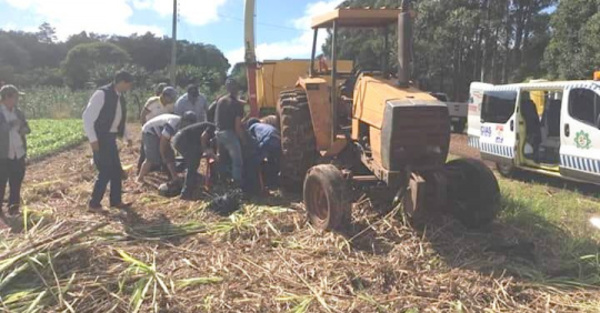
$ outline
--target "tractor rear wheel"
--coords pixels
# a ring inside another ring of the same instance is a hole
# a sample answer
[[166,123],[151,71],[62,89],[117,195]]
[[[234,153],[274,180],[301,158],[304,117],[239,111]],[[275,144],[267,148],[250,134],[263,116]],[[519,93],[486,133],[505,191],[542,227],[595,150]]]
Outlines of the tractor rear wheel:
[[283,189],[290,191],[298,192],[302,190],[303,182],[309,168],[314,165],[317,158],[315,138],[307,97],[304,91],[300,90],[296,90],[292,92],[286,91],[281,93],[279,105],[281,141],[282,149],[280,182]]
[[306,208],[309,220],[314,227],[321,230],[336,230],[346,222],[350,217],[351,205],[347,188],[347,183],[344,178],[342,172],[335,166],[328,164],[314,166],[310,169],[304,182],[303,200]]
[[448,175],[448,195],[450,212],[454,216],[464,225],[469,228],[481,228],[491,223],[496,217],[500,211],[501,207],[500,203],[501,197],[498,183],[493,173],[483,162],[473,159],[458,159],[450,162],[445,165],[445,170]]

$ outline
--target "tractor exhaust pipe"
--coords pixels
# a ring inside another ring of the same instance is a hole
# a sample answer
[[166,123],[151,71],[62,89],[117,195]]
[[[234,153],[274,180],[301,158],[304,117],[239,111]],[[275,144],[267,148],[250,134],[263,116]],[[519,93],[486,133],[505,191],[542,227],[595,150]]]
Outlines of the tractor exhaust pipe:
[[403,0],[401,6],[402,11],[399,15],[398,20],[398,74],[397,72],[399,88],[408,88],[410,84],[410,73],[412,45],[412,26],[410,12],[410,0]]

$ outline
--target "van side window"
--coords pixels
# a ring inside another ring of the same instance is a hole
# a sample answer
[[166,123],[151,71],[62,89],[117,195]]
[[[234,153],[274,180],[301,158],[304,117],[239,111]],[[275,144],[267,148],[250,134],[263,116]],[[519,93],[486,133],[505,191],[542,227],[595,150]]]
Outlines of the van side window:
[[483,122],[504,124],[514,115],[517,95],[517,91],[486,91],[484,94],[481,112],[481,118]]
[[569,94],[569,113],[571,117],[582,122],[590,125],[596,127],[596,122],[600,113],[600,98],[594,91],[586,89],[572,89]]

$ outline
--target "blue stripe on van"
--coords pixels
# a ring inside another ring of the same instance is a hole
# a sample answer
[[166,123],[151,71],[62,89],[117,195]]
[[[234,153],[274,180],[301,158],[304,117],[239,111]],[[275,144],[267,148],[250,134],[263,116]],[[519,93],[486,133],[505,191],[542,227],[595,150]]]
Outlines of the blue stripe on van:
[[567,155],[561,155],[561,166],[566,168],[571,169],[592,173],[600,175],[600,160],[593,159]]

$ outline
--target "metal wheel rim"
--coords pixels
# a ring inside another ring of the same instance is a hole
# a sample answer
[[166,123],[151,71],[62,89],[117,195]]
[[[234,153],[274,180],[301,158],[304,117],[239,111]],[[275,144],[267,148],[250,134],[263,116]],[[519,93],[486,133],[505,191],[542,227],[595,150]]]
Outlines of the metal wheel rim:
[[329,211],[329,205],[327,197],[323,189],[318,183],[313,183],[309,185],[309,189],[308,191],[311,196],[310,201],[311,214],[315,215],[317,217],[322,220],[328,219]]

